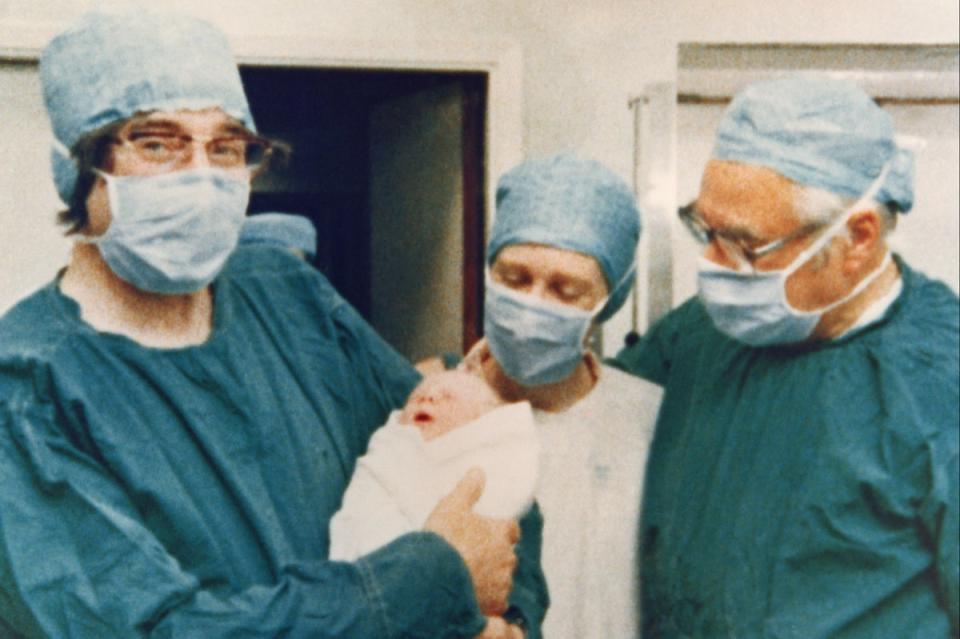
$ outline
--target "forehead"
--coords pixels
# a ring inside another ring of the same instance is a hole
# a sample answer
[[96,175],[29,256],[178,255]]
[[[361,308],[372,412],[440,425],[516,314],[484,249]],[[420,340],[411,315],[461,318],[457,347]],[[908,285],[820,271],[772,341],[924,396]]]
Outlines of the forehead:
[[493,264],[494,268],[523,268],[544,275],[560,275],[589,282],[594,282],[605,285],[605,281],[598,262],[591,256],[571,250],[536,244],[515,244],[503,248],[498,254]]
[[446,371],[426,376],[415,390],[420,392],[442,390],[460,395],[468,393],[473,394],[480,392],[492,392],[484,381],[476,375],[460,371]]
[[759,238],[778,237],[801,226],[802,222],[794,213],[794,199],[796,188],[793,182],[769,168],[730,161],[711,160],[705,168],[696,205],[697,211],[711,227],[719,230],[732,229],[744,231]]
[[134,126],[148,124],[159,127],[172,128],[198,133],[229,130],[244,129],[242,123],[227,114],[218,107],[196,110],[154,111],[136,115],[128,119],[127,126]]

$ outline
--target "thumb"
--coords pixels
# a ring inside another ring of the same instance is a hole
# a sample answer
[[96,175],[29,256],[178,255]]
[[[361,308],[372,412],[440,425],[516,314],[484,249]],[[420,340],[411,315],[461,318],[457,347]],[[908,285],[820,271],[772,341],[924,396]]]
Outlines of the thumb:
[[480,372],[488,349],[486,342],[486,338],[481,338],[468,352],[458,366],[458,370],[462,370],[467,372],[476,373]]
[[471,509],[479,499],[483,492],[485,484],[485,475],[483,470],[475,467],[470,469],[458,483],[449,496],[449,502],[465,509]]

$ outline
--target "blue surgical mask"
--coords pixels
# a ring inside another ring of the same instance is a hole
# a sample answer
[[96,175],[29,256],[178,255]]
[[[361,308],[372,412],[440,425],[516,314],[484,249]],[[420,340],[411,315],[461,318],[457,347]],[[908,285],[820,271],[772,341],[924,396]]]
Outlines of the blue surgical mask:
[[[562,304],[544,301],[539,297],[517,292],[493,280],[488,273],[486,280],[484,315],[484,331],[491,353],[507,376],[523,386],[534,387],[561,381],[572,375],[587,350],[585,340],[592,324],[607,303],[609,297],[603,299],[590,311]],[[624,277],[620,284],[632,274],[632,268]]]
[[106,232],[100,236],[79,238],[83,241],[97,244],[104,259],[116,275],[141,290],[163,294],[181,294],[199,290],[213,281],[236,246],[249,199],[250,186],[248,177],[212,168],[202,168],[145,176],[117,176],[101,174],[106,182],[112,220]]
[[879,188],[888,170],[886,166],[875,182],[861,198],[847,210],[785,268],[773,271],[745,272],[725,267],[700,257],[698,263],[699,296],[717,329],[729,337],[755,347],[801,342],[808,339],[825,313],[845,303],[859,294],[884,272],[890,261],[889,251],[879,266],[859,282],[848,294],[824,307],[809,311],[794,309],[786,298],[786,282],[790,275],[802,266],[845,228],[848,220],[856,212],[862,210]]

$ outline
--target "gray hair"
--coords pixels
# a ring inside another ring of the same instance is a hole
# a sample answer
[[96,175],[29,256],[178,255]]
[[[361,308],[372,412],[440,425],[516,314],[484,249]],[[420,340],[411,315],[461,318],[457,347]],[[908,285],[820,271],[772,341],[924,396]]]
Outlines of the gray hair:
[[[794,212],[802,221],[813,224],[828,224],[833,221],[851,206],[856,203],[856,198],[843,196],[817,187],[796,184],[794,188]],[[884,203],[873,201],[871,203],[880,217],[883,237],[895,229],[897,221],[897,208]]]

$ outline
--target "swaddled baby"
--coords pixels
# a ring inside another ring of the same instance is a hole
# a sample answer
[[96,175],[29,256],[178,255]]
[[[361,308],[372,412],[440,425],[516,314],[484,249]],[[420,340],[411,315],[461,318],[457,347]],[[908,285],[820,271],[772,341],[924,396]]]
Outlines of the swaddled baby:
[[428,376],[415,388],[403,409],[392,412],[386,424],[372,435],[366,455],[359,459],[339,510],[331,520],[329,558],[335,560],[353,560],[382,546],[403,534],[421,529],[439,500],[449,494],[470,468],[481,467],[486,477],[484,492],[474,508],[478,514],[498,518],[518,518],[531,506],[537,477],[538,442],[531,409],[527,402],[504,404],[481,378],[465,372],[449,371]]

